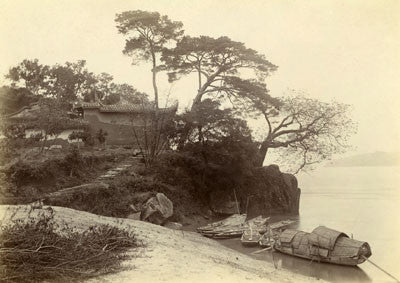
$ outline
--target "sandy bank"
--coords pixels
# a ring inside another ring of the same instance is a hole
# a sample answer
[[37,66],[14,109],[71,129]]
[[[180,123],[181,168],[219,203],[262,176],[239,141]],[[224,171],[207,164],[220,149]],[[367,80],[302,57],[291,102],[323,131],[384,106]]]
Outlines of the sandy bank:
[[132,231],[147,247],[131,250],[138,256],[125,262],[128,270],[90,280],[94,282],[143,282],[147,283],[154,282],[312,282],[317,279],[304,277],[285,270],[276,270],[272,264],[254,259],[231,249],[224,247],[217,242],[203,237],[197,233],[172,230],[145,222],[125,219],[99,216],[85,212],[61,207],[45,207],[38,209],[33,209],[29,206],[14,206],[2,205],[0,209],[1,225],[5,225],[12,220],[25,220],[29,217],[37,217],[41,214],[47,214],[52,213],[55,223],[60,224],[67,223],[69,227],[79,230],[85,230],[94,225],[105,224],[116,226]]

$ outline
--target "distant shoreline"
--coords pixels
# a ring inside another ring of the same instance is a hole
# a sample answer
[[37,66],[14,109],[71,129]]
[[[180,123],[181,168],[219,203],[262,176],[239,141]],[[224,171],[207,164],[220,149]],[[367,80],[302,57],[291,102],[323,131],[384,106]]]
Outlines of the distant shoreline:
[[377,152],[362,154],[355,155],[332,161],[325,165],[325,167],[396,167],[400,166],[400,153],[394,152],[381,152],[377,151]]
[[400,167],[400,164],[390,164],[386,165],[368,164],[364,164],[344,165],[331,164],[327,164],[323,167]]

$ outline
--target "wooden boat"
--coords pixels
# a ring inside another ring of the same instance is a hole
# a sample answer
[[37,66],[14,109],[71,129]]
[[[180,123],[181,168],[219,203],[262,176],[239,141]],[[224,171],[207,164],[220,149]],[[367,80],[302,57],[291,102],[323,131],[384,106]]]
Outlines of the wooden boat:
[[262,234],[266,232],[269,218],[265,218],[261,216],[257,217],[245,222],[245,227],[246,227],[243,231],[241,238],[241,243],[246,246],[257,246]]
[[270,230],[268,231],[262,235],[261,236],[258,242],[259,246],[261,246],[263,248],[272,247],[274,242],[273,234],[272,230]]
[[310,233],[292,229],[287,229],[280,233],[276,239],[274,245],[274,249],[283,253],[320,262],[324,262],[337,264],[354,266],[363,263],[372,253],[368,243],[352,239],[349,238],[346,234],[323,226],[319,226]]
[[268,226],[273,230],[279,230],[285,228],[289,227],[288,226],[297,222],[297,220],[286,219],[288,220],[284,220],[277,222],[272,223]]
[[243,234],[244,230],[248,229],[250,226],[255,227],[254,229],[264,230],[265,233],[266,223],[269,218],[264,218],[260,216],[247,221],[246,220],[247,214],[234,214],[226,219],[216,222],[197,228],[198,232],[207,237],[222,239],[225,238],[230,238],[239,237]]
[[272,247],[274,242],[274,238],[278,236],[282,229],[286,228],[292,224],[297,222],[296,220],[292,220],[288,219],[289,220],[284,220],[277,222],[272,223],[268,225],[268,227],[267,232],[262,235],[258,243],[263,248]]
[[257,246],[260,239],[262,235],[259,230],[256,229],[254,230],[250,228],[245,230],[244,231],[241,237],[241,243],[246,246]]
[[225,219],[220,221],[219,221],[197,228],[198,232],[205,236],[213,238],[224,238],[239,237],[243,232],[243,226],[246,220],[247,214],[235,214]]

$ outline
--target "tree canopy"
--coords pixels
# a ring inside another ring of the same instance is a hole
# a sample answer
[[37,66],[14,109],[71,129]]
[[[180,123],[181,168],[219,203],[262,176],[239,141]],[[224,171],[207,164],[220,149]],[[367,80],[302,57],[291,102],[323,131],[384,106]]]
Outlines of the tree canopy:
[[[25,59],[18,65],[10,69],[6,77],[11,83],[7,90],[5,87],[2,92],[15,93],[18,88],[20,93],[23,91],[28,92],[36,99],[30,99],[37,101],[40,97],[54,98],[63,103],[65,108],[69,107],[78,100],[91,101],[99,101],[105,104],[115,104],[122,98],[126,101],[137,103],[141,103],[148,100],[146,94],[138,92],[133,86],[126,84],[118,84],[114,82],[113,76],[107,73],[95,74],[87,69],[86,65],[86,61],[82,60],[75,62],[67,62],[64,64],[56,64],[52,66],[40,64],[37,59],[31,60]],[[8,100],[13,99],[8,94]],[[26,106],[21,104],[19,107]]]
[[157,12],[150,12],[138,10],[126,11],[116,15],[115,22],[116,20],[118,31],[123,35],[128,37],[123,53],[132,57],[134,64],[141,60],[152,62],[152,74],[154,94],[155,105],[158,109],[158,89],[156,79],[157,72],[159,71],[157,60],[157,54],[160,54],[164,47],[172,41],[177,41],[183,34],[183,24],[180,22],[171,20],[166,16],[162,16]]
[[266,154],[269,149],[275,149],[279,148],[284,155],[287,163],[291,156],[296,162],[292,161],[297,172],[309,165],[320,162],[330,157],[334,154],[341,153],[347,149],[348,138],[354,133],[356,128],[349,114],[349,105],[336,102],[327,103],[314,99],[308,98],[303,95],[296,95],[282,98],[282,105],[279,110],[279,114],[264,112],[263,117],[266,123],[266,132],[265,137],[260,145],[258,166],[262,166]]
[[195,37],[185,36],[177,45],[174,49],[164,49],[162,57],[166,69],[170,70],[169,75],[169,80],[173,81],[179,78],[180,75],[185,75],[194,72],[198,74],[198,89],[197,94],[192,104],[192,108],[198,105],[201,101],[204,95],[209,93],[230,94],[229,91],[233,91],[236,85],[231,83],[229,90],[225,83],[229,83],[228,78],[232,82],[232,77],[239,77],[241,70],[246,69],[252,70],[259,80],[263,80],[272,72],[276,70],[277,66],[268,61],[265,56],[252,49],[246,47],[243,43],[234,41],[225,36],[216,39],[206,36]]
[[46,91],[49,86],[50,82],[49,75],[49,66],[43,65],[39,63],[38,59],[30,60],[24,59],[20,64],[14,67],[10,68],[6,78],[10,80],[12,87],[21,87],[25,88],[35,95],[43,95]]

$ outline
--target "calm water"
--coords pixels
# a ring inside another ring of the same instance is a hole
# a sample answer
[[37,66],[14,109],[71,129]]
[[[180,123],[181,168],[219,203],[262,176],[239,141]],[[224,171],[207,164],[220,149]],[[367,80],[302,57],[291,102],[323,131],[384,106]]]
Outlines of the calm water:
[[[299,186],[302,190],[300,209],[299,223],[293,227],[309,232],[319,225],[323,225],[344,232],[358,240],[366,241],[370,244],[373,254],[370,259],[377,264],[398,278],[400,278],[400,167],[323,167],[309,174],[302,174],[298,176]],[[287,269],[305,275],[324,279],[333,282],[396,282],[367,261],[357,267],[348,267],[314,262],[289,256],[276,252],[264,252],[254,256],[259,259],[274,262],[277,268]],[[222,240],[221,243],[248,254],[259,248],[243,248],[238,239]]]

